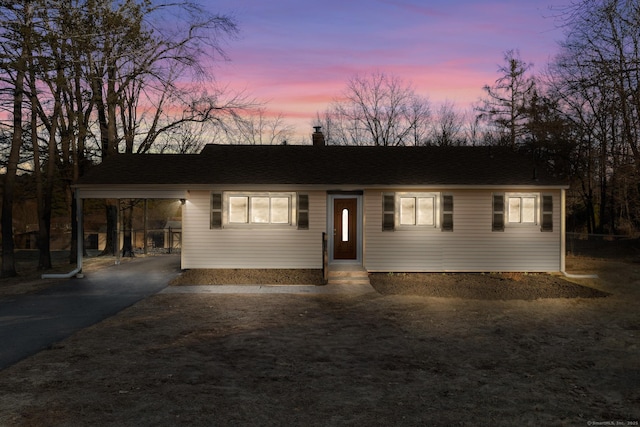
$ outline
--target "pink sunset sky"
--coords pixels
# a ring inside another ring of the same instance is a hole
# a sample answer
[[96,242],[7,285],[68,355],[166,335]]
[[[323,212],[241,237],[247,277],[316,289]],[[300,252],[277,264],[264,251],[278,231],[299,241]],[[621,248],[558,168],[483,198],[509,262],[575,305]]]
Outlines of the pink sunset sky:
[[523,61],[534,63],[534,72],[541,71],[558,50],[557,41],[562,40],[562,33],[553,17],[564,3],[542,0],[500,0],[482,1],[460,0],[310,0],[217,0],[211,3],[211,13],[229,14],[236,19],[240,30],[239,38],[224,44],[231,61],[217,64],[214,73],[219,84],[237,90],[244,90],[250,95],[268,103],[266,107],[271,114],[282,114],[286,122],[296,127],[296,139],[307,138],[316,114],[325,110],[334,98],[339,97],[350,77],[377,71],[397,76],[413,86],[417,93],[429,98],[433,107],[445,101],[453,102],[459,110],[467,110],[483,95],[482,86],[493,83],[498,76],[497,69],[503,62],[504,51],[517,48]]

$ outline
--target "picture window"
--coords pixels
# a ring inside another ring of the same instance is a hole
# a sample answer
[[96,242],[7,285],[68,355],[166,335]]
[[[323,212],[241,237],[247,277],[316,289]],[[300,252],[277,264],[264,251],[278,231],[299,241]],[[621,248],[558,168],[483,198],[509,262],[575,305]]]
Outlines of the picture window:
[[[266,193],[254,193],[224,192],[221,197],[219,193],[212,193],[212,228],[219,228],[223,226],[286,226],[295,225],[296,219],[296,210],[295,206],[296,194],[288,192]],[[213,226],[216,217],[220,217],[220,227]],[[218,205],[217,198],[222,199],[222,206]],[[308,205],[308,199],[305,195],[304,202]]]

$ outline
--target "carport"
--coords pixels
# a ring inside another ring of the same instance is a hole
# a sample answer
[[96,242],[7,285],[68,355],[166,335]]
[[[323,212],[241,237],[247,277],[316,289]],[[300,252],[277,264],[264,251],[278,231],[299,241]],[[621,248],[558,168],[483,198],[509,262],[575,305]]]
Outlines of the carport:
[[74,186],[74,194],[77,208],[76,212],[77,228],[77,267],[68,273],[54,274],[43,274],[42,279],[62,279],[74,277],[82,278],[82,262],[84,250],[84,226],[83,222],[84,214],[84,199],[115,199],[119,201],[122,199],[141,199],[145,200],[156,199],[171,199],[180,200],[183,204],[186,199],[188,191],[184,188],[176,187],[146,185],[142,186],[132,184],[124,186],[109,186],[109,188],[102,186],[78,184]]

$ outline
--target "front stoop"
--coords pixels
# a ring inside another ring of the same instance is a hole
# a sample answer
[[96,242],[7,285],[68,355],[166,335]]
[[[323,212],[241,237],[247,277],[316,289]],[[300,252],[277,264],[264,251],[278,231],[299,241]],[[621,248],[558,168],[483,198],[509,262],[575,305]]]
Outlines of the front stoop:
[[367,270],[360,265],[344,264],[334,264],[328,266],[328,285],[334,284],[347,285],[370,285],[369,276]]

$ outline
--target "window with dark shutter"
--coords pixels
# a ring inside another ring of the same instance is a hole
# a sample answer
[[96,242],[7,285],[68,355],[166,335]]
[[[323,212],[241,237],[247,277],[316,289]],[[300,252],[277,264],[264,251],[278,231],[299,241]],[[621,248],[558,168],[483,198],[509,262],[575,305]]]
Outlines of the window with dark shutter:
[[441,231],[453,231],[453,195],[442,195],[442,222]]
[[211,208],[210,229],[218,229],[222,228],[222,193],[215,193],[215,192],[211,194]]
[[395,195],[392,193],[383,194],[383,212],[382,231],[394,231],[395,225]]
[[542,195],[542,220],[541,231],[545,232],[549,232],[553,231],[553,197],[550,195]]
[[504,231],[504,194],[493,194],[493,210],[492,231]]
[[297,209],[297,225],[298,229],[305,230],[309,229],[309,196],[305,194],[298,194],[297,199],[298,204]]

